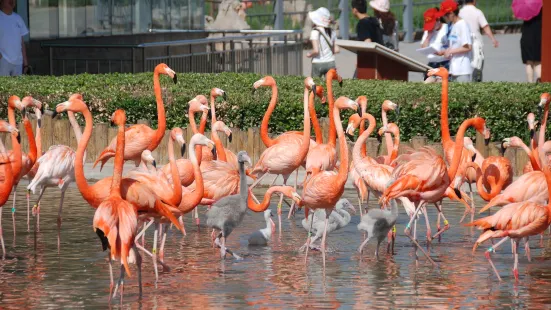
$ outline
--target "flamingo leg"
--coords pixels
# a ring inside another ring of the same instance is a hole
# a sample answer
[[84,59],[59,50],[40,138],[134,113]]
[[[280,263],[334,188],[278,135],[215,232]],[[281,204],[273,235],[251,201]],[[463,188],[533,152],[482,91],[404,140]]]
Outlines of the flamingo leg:
[[137,271],[138,275],[139,292],[139,296],[141,299],[142,295],[142,276],[141,272],[142,266],[142,258],[137,249],[136,245],[134,245],[134,249],[136,256]]
[[415,225],[417,221],[416,219],[417,215],[417,214],[421,208],[422,207],[423,207],[425,203],[423,202],[419,202],[417,207],[412,217],[406,227],[405,231],[404,231],[406,235],[415,244],[417,248],[421,250],[422,252],[433,265],[437,264],[432,260],[428,254],[419,244],[416,240],[415,236],[416,232],[414,230],[414,237],[411,236],[410,231],[411,222],[415,220]]
[[196,206],[193,212],[194,212],[195,221],[198,228],[199,230],[200,221],[199,216],[198,209]]
[[325,209],[326,213],[325,226],[321,245],[321,249],[323,256],[323,266],[325,270],[325,262],[326,244],[326,237],[328,222],[331,212],[332,214],[332,209]]
[[432,241],[432,237],[431,232],[430,223],[427,212],[425,205],[422,209],[422,211],[424,215],[427,227],[427,233],[426,231],[428,245],[430,245],[431,241]]
[[162,235],[161,241],[161,245],[160,249],[159,256],[160,261],[164,261],[164,246],[166,239],[166,231],[163,231],[163,224],[160,224],[160,236]]
[[[293,199],[293,201],[290,208],[288,215],[288,219],[290,219],[292,215],[294,215],[295,206],[295,202]],[[295,178],[295,182],[294,187],[295,193],[297,190],[298,176],[298,172],[299,168],[297,168],[296,171]]]
[[144,244],[144,240],[143,238],[145,235],[145,231],[154,223],[154,219],[152,217],[149,222],[146,224],[144,221],[144,225],[142,230],[135,238],[135,240],[138,240],[141,236],[142,238],[142,245]]
[[61,227],[62,217],[61,218],[63,204],[64,200],[65,192],[66,191],[62,190],[61,195],[59,208],[58,213],[58,217],[57,221],[58,227],[59,228]]
[[474,200],[472,187],[471,183],[467,183],[469,184],[469,189],[471,201],[471,222],[475,221],[474,220],[475,208],[475,202]]
[[[183,216],[182,214],[179,218],[179,222],[183,230],[183,233],[185,237],[187,234],[184,226],[183,217]],[[171,222],[171,228],[173,224]]]
[[16,229],[15,219],[16,205],[16,190],[17,186],[14,186],[13,189],[14,194],[13,195],[13,200],[12,213],[13,231],[14,240],[13,241],[15,247]]
[[154,269],[156,278],[155,283],[155,288],[157,288],[158,276],[157,257],[157,242],[159,230],[157,226],[154,232],[154,240],[152,252],[153,258]]
[[226,254],[225,239],[223,232],[221,232],[221,236],[220,238],[221,242],[220,247],[220,254],[222,259],[224,259]]
[[493,245],[487,250],[486,250],[485,254],[484,254],[491,266],[497,277],[498,277],[499,281],[501,281],[501,277],[500,277],[498,272],[492,260],[491,259],[490,253],[495,251],[500,245],[509,239],[509,237],[504,237],[504,238],[497,243],[498,244]]
[[363,249],[367,244],[370,238],[370,235],[368,234],[364,241],[363,241],[358,249],[358,251],[360,254],[360,256],[363,252]]
[[109,270],[110,274],[110,290],[109,294],[108,303],[112,302],[111,301],[112,296],[114,296],[113,292],[114,284],[113,271],[112,262],[110,258],[110,253],[108,253]]
[[[263,178],[269,174],[269,171],[267,171],[261,176],[257,178],[249,188],[252,192],[252,190]],[[259,203],[258,199],[255,196],[253,192],[252,196],[256,203]],[[276,177],[273,182],[277,179],[279,175],[276,175]]]
[[518,267],[518,241],[516,240],[513,241],[513,246],[514,262],[513,273],[515,277],[516,282],[517,281],[519,280]]
[[37,221],[36,226],[37,224],[37,229],[39,229],[39,212],[40,202],[43,195],[46,189],[46,187],[42,187],[39,196],[35,205],[33,206],[32,211],[33,216],[37,216]]
[[27,190],[26,196],[27,200],[27,232],[30,232],[30,190]]
[[441,230],[439,226],[437,232],[433,237],[433,239],[437,237],[438,237],[439,243],[441,240],[441,234],[447,230],[449,229],[449,223],[442,211],[442,208],[441,201],[436,204],[435,204],[439,213],[438,223],[440,221],[440,217],[442,217],[444,221],[444,228],[442,229]]
[[524,238],[525,242],[525,250],[528,261],[531,262],[530,248],[529,245],[529,237],[526,237]]
[[6,259],[5,258],[5,247],[3,235],[2,224],[1,225],[2,219],[3,208],[4,207],[0,206],[0,241],[2,249],[2,260]]
[[282,209],[283,195],[281,192],[279,202],[277,206],[278,221],[279,229],[279,235],[281,235],[282,229],[282,223],[281,219]]
[[306,246],[305,263],[305,265],[307,261],[308,251],[310,246],[311,238],[311,233],[313,224],[314,216],[312,213],[312,217],[310,221],[310,227],[308,231],[308,235],[307,240],[305,246]]

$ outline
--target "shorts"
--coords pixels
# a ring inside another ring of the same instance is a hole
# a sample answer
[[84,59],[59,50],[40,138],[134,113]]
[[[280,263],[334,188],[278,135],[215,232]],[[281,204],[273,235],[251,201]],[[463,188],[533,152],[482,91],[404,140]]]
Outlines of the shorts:
[[0,61],[0,76],[17,76],[22,75],[23,64],[17,65],[15,65],[10,63],[3,58],[1,58]]
[[328,62],[312,63],[312,71],[311,76],[312,78],[317,77],[324,77],[329,70],[335,68],[336,70],[336,65],[335,61],[332,61]]
[[449,80],[455,82],[472,82],[472,74],[467,74],[465,75],[451,75],[449,76]]

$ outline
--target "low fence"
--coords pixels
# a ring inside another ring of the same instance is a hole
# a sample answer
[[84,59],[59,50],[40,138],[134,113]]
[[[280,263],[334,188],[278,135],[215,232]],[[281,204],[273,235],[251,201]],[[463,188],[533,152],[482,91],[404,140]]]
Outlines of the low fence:
[[[247,152],[255,165],[262,153],[266,148],[261,139],[259,128],[250,128],[246,130],[241,130],[237,128],[232,128],[232,143],[227,138],[223,133],[219,135],[225,147],[236,153],[242,150]],[[50,116],[46,115],[42,119],[42,148],[45,153],[50,146],[58,144],[66,145],[76,150],[77,142],[71,126],[67,119],[58,119],[53,122]],[[95,124],[87,149],[85,162],[93,163],[101,152],[117,134],[117,128],[105,123]],[[521,175],[524,166],[528,161],[528,157],[522,149],[508,148],[504,155],[511,161],[515,176]],[[439,154],[443,155],[441,143],[430,143],[426,137],[419,136],[407,141],[401,141],[399,151],[400,155],[408,148],[418,149],[424,146],[433,147]],[[156,150],[152,153],[158,164],[163,165],[168,162],[168,140],[171,132],[167,130],[162,141]],[[484,137],[477,133],[475,146],[484,157],[493,156],[499,156],[499,146],[494,143],[484,146]],[[367,144],[368,156],[375,157],[386,153],[385,138],[380,144],[376,138],[369,138]],[[19,124],[21,135],[22,147],[24,151],[28,152],[28,140],[23,125]],[[327,141],[328,129],[328,118],[321,118],[320,123],[324,137],[324,141]],[[11,149],[11,138],[3,132],[0,137],[7,149]],[[187,144],[193,135],[191,128],[182,128]],[[349,148],[349,157],[351,161],[351,154],[354,143],[347,139]],[[178,145],[174,145],[176,158],[180,158],[180,153]],[[36,130],[36,120],[32,120],[33,130]],[[210,131],[204,134],[210,138]],[[139,122],[145,124],[149,123],[145,120]]]
[[[60,75],[86,73],[110,73],[115,72],[126,73],[149,72],[160,62],[164,62],[177,72],[217,73],[222,72],[241,72],[276,75],[302,75],[303,50],[302,31],[286,31],[274,33],[254,33],[246,34],[234,31],[222,32],[222,37],[199,39],[135,44],[83,44],[43,43],[42,47],[48,48],[50,69],[50,75]],[[218,31],[210,34],[217,34],[221,32]]]

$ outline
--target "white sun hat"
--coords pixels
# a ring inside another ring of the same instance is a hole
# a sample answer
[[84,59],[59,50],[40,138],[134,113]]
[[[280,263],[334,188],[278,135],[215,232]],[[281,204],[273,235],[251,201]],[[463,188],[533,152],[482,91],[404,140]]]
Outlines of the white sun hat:
[[381,12],[389,12],[390,8],[390,5],[389,0],[373,0],[369,2],[369,5],[374,9]]
[[330,13],[328,9],[324,7],[320,7],[320,8],[314,11],[309,12],[308,15],[309,17],[316,26],[327,27],[329,26],[330,22]]

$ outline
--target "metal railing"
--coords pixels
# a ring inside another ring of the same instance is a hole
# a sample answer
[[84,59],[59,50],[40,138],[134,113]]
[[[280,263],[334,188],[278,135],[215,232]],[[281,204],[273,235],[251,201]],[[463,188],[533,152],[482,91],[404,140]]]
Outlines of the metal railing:
[[[253,3],[252,7],[246,10],[246,20],[252,29],[263,29],[267,26],[277,30],[290,29],[299,29],[303,28],[306,20],[309,6],[314,10],[322,6],[328,8],[335,19],[339,21],[339,38],[348,39],[351,31],[355,32],[354,27],[356,22],[351,15],[350,0],[305,0],[301,1],[291,0],[278,0],[270,1],[271,6],[265,4],[268,0],[243,0],[243,2],[249,2]],[[405,32],[405,41],[409,42],[413,41],[413,33],[423,29],[423,12],[430,7],[439,6],[442,0],[391,0],[391,10],[395,15],[399,23],[401,31]],[[477,2],[477,7],[483,11],[491,27],[510,25],[517,25],[523,23],[513,17],[511,8],[512,0],[486,0]],[[216,6],[222,0],[205,0],[208,8],[205,12],[215,18]]]
[[216,37],[200,39],[146,43],[133,45],[123,44],[76,44],[42,43],[42,47],[49,48],[50,75],[60,75],[85,73],[108,73],[117,72],[126,73],[151,72],[159,62],[164,62],[174,70],[180,72],[214,73],[221,72],[246,72],[262,74],[287,75],[302,75],[303,50],[302,31],[274,31],[267,33],[254,33],[254,31],[217,31],[208,33]]

